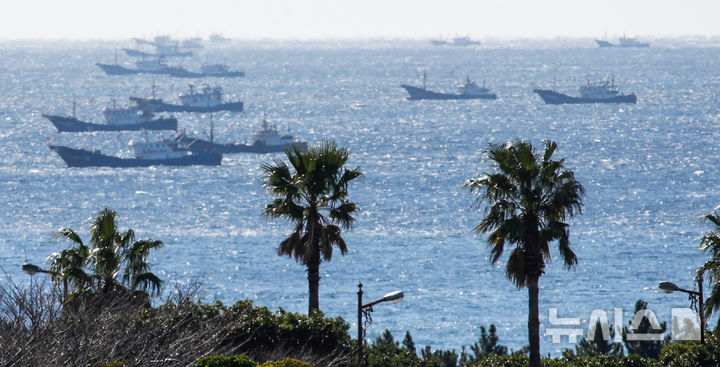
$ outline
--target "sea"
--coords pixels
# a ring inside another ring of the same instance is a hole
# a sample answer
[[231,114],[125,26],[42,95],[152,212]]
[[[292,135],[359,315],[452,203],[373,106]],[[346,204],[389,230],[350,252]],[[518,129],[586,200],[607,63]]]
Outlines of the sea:
[[[102,108],[129,105],[128,96],[156,96],[174,104],[190,84],[222,87],[228,99],[245,101],[243,113],[176,114],[181,129],[194,136],[208,137],[212,118],[216,142],[249,142],[263,119],[313,145],[332,140],[352,151],[348,166],[361,168],[365,176],[349,185],[350,198],[359,208],[354,226],[342,232],[350,252],[343,256],[337,251],[321,265],[320,306],[326,317],[343,317],[356,338],[358,283],[362,283],[365,303],[398,289],[404,292],[403,302],[374,305],[367,331],[368,342],[389,330],[398,342],[409,331],[417,346],[458,351],[478,341],[481,326],[496,325],[500,343],[515,351],[527,345],[528,290],[517,290],[504,274],[506,255],[492,265],[484,236],[473,233],[485,210],[462,184],[492,169],[481,155],[487,146],[520,138],[541,149],[544,139],[558,142],[557,158],[563,158],[585,189],[583,213],[570,220],[571,246],[579,258],[575,269],[565,269],[556,249],[540,281],[541,353],[555,355],[575,344],[565,335],[558,343],[550,337],[556,328],[580,328],[585,336],[593,313],[605,312],[614,326],[629,326],[637,299],[645,300],[660,321],[670,321],[673,308],[690,308],[688,295],[659,293],[657,283],[665,280],[695,290],[694,272],[708,257],[698,251],[700,237],[713,227],[700,219],[720,205],[720,40],[709,38],[652,40],[650,49],[600,49],[591,39],[489,40],[476,47],[432,46],[428,40],[237,41],[210,43],[190,58],[169,60],[170,64],[197,71],[203,63],[224,63],[247,74],[241,78],[184,79],[158,75],[107,76],[95,63],[119,63],[132,68],[134,60],[121,50],[134,47],[133,41],[1,41],[0,48],[0,283],[26,285],[33,279],[19,269],[24,261],[48,267],[47,257],[69,245],[55,237],[60,228],[73,228],[88,242],[90,221],[105,207],[116,211],[119,228],[134,230],[138,239],[160,239],[165,247],[150,256],[153,271],[166,281],[164,295],[200,283],[199,300],[229,304],[246,299],[275,311],[307,312],[308,298],[306,269],[292,258],[276,255],[277,246],[293,229],[292,223],[263,216],[263,209],[272,199],[263,183],[263,165],[286,160],[283,154],[227,154],[218,167],[68,168],[47,144],[99,149],[108,154],[130,157],[129,140],[172,138],[175,132],[126,132],[58,133],[42,113],[70,115],[75,101],[77,118],[102,123]],[[613,79],[621,92],[637,94],[638,104],[546,105],[531,89],[548,87],[574,96],[582,83]],[[420,85],[426,72],[428,89],[452,92],[467,76],[497,93],[498,100],[444,101],[409,101],[400,84]],[[556,317],[572,319],[571,326],[558,326]]]

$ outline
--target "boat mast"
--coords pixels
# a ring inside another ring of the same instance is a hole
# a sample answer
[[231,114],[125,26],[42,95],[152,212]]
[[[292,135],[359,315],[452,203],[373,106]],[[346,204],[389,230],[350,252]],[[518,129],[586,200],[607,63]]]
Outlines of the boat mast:
[[423,90],[426,90],[426,72],[424,69],[423,74]]
[[213,113],[210,113],[210,142],[213,143],[214,139],[214,130],[213,117]]
[[73,93],[72,106],[72,118],[75,119],[76,119],[76,103],[75,96]]

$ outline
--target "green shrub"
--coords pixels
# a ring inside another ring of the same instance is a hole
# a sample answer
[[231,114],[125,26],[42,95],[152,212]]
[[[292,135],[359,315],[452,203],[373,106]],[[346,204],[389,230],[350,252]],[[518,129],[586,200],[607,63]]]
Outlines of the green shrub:
[[663,348],[660,353],[660,360],[663,366],[672,367],[716,366],[720,366],[720,342],[714,337],[708,336],[704,345],[695,342],[689,343],[670,343]]
[[257,366],[257,363],[245,355],[234,355],[232,356],[208,356],[204,357],[197,361],[196,367],[253,367]]
[[278,361],[269,361],[262,364],[257,367],[314,367],[310,364],[296,359],[290,358],[285,358],[284,360]]
[[243,345],[243,350],[249,351],[272,350],[283,348],[290,352],[297,351],[310,352],[317,355],[345,354],[352,350],[349,326],[341,317],[335,318],[325,318],[322,312],[318,310],[309,316],[289,312],[279,309],[275,314],[265,307],[253,307],[252,301],[246,300],[238,302],[227,310],[229,317],[235,321],[230,337],[232,343],[236,345]]
[[94,364],[93,367],[123,367],[127,366],[125,362],[123,361],[114,361],[110,362],[103,362]]
[[[542,367],[662,367],[657,361],[644,359],[636,355],[620,357],[616,356],[601,355],[590,357],[576,357],[571,359],[561,358],[552,359],[546,358],[542,360]],[[527,367],[529,361],[527,356],[521,355],[498,355],[492,354],[482,360],[466,365],[468,367]]]

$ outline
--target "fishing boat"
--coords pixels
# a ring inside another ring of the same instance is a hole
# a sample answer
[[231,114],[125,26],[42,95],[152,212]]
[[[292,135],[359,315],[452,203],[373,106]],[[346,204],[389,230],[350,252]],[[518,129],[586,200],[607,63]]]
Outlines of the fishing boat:
[[[181,46],[180,41],[174,40],[168,36],[156,36],[153,41],[143,40],[145,39],[134,38],[139,49],[132,49],[124,48],[123,50],[130,56],[152,57],[156,57],[160,58],[165,57],[183,57],[192,56],[192,52],[181,49],[184,48],[196,48],[198,47],[196,43],[192,43],[193,47],[186,47],[184,42]],[[144,45],[150,46],[154,48],[154,52],[150,52],[145,50],[140,50],[139,47]]]
[[433,45],[438,46],[450,45],[453,46],[468,46],[479,45],[481,42],[473,40],[466,36],[458,36],[453,38],[453,39],[449,41],[438,39],[434,39],[430,41]]
[[622,36],[624,37],[620,37],[617,44],[614,44],[606,40],[595,40],[599,47],[605,48],[610,47],[630,47],[645,48],[649,47],[649,43],[645,42],[640,42],[637,37],[628,37]]
[[151,130],[177,130],[178,123],[176,118],[172,117],[164,117],[156,118],[153,112],[149,109],[136,106],[125,108],[106,108],[102,110],[106,122],[105,124],[82,121],[76,117],[76,104],[73,100],[72,116],[63,116],[48,114],[41,114],[46,118],[57,128],[58,132],[77,132],[100,131],[128,131]]
[[135,62],[136,68],[130,68],[117,64],[111,64],[95,63],[108,75],[119,75],[142,74],[146,74],[167,75],[177,77],[200,77],[204,74],[195,73],[178,66],[168,66],[162,58],[158,58],[150,60],[139,60]]
[[210,141],[187,136],[184,132],[179,134],[176,139],[176,143],[186,146],[191,151],[196,153],[211,152],[217,152],[225,154],[234,153],[272,153],[283,152],[287,149],[307,150],[307,143],[296,139],[290,134],[280,134],[275,126],[269,124],[267,120],[263,117],[262,124],[262,129],[254,132],[252,144],[222,143],[214,142],[212,121],[211,126]]
[[412,86],[404,84],[400,86],[405,89],[409,94],[408,100],[420,100],[424,99],[439,100],[455,100],[478,99],[495,99],[498,97],[483,85],[479,86],[468,77],[467,75],[465,83],[457,84],[458,94],[437,92],[427,90],[426,85],[426,74],[423,72],[423,86],[421,87]]
[[465,46],[478,45],[481,43],[478,41],[473,40],[466,36],[461,36],[453,38],[452,45],[457,46]]
[[579,86],[580,97],[571,96],[554,91],[556,90],[538,89],[533,89],[533,92],[537,93],[543,100],[547,104],[578,104],[601,103],[629,103],[634,104],[638,101],[635,93],[627,94],[620,93],[613,79],[611,82],[607,81],[603,81],[592,83],[588,80],[587,84]]
[[190,84],[188,93],[182,93],[178,95],[181,105],[166,103],[160,98],[156,98],[153,85],[153,94],[151,98],[130,97],[130,99],[138,105],[156,112],[194,112],[207,113],[223,111],[238,112],[243,112],[244,105],[242,101],[225,101],[221,87],[212,87],[208,84],[204,84],[200,90],[195,90],[194,86]]
[[161,140],[157,142],[146,142],[130,141],[129,145],[133,149],[134,158],[125,158],[107,155],[98,150],[93,150],[73,148],[52,143],[49,146],[51,150],[58,154],[68,167],[144,167],[161,165],[166,166],[215,165],[220,165],[222,160],[222,154],[218,152],[211,152],[195,153],[170,141]]
[[206,64],[201,66],[201,72],[204,76],[211,77],[242,77],[246,74],[242,71],[236,71],[230,70],[228,66],[220,63],[214,64]]
[[162,58],[157,58],[150,60],[139,60],[135,62],[136,68],[131,68],[118,64],[117,61],[113,64],[95,63],[108,75],[154,74],[157,75],[168,75],[173,77],[188,78],[217,77],[242,77],[246,74],[241,71],[233,71],[228,69],[225,65],[221,64],[205,65],[201,68],[202,72],[196,72],[188,70],[180,66],[168,66]]

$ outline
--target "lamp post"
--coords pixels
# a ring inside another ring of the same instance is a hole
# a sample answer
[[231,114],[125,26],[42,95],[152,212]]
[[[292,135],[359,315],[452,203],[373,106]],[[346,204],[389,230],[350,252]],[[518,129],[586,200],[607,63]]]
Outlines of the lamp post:
[[[54,278],[60,275],[55,272],[48,270],[43,269],[36,265],[29,263],[22,263],[22,270],[23,272],[32,276],[38,273],[42,273],[49,274]],[[67,299],[67,280],[63,278],[63,301]]]
[[[365,331],[372,321],[370,313],[373,312],[373,306],[379,303],[388,301],[392,303],[398,303],[403,299],[404,295],[402,291],[394,291],[386,294],[381,298],[375,301],[365,304],[362,303],[362,297],[363,293],[362,288],[363,287],[362,283],[358,283],[358,289],[357,293],[358,297],[358,334],[357,357],[357,366],[360,367],[363,360],[363,355],[362,353]],[[365,326],[363,323],[363,315],[365,318]]]
[[664,281],[659,283],[659,290],[664,293],[668,294],[677,291],[688,293],[692,303],[698,302],[699,305],[698,312],[700,320],[700,340],[701,344],[704,344],[705,318],[704,320],[703,278],[701,273],[696,278],[698,285],[698,291],[695,291],[681,288],[672,282]]

